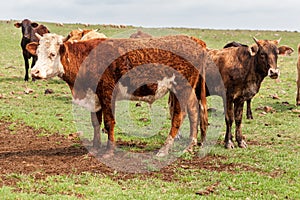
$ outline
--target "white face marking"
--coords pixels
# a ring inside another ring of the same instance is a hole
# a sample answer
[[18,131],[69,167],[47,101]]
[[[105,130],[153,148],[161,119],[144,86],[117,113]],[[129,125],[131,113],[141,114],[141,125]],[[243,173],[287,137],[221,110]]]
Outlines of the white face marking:
[[61,58],[59,52],[60,47],[63,43],[63,36],[60,36],[55,34],[47,33],[49,34],[44,34],[42,38],[40,39],[38,48],[37,49],[37,53],[38,59],[35,65],[32,69],[32,74],[34,77],[44,79],[53,77],[58,75],[62,75],[64,73],[64,69],[60,59]]
[[100,110],[101,108],[101,106],[97,95],[89,88],[86,94],[85,98],[82,99],[76,98],[73,97],[73,103],[74,103],[85,108],[91,112],[96,112]]
[[175,74],[172,75],[174,76],[167,78],[169,77],[164,77],[163,80],[159,81],[157,81],[158,86],[155,95],[150,95],[141,97],[139,96],[135,96],[131,94],[128,93],[128,87],[124,86],[119,82],[118,85],[118,94],[116,99],[119,100],[126,100],[139,101],[143,101],[151,104],[156,100],[161,98],[171,89],[173,84],[176,85],[175,78]]

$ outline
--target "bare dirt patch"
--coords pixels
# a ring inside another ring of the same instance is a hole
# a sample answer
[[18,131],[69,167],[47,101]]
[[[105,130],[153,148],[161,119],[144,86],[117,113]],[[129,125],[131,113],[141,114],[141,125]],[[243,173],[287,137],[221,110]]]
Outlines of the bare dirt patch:
[[[151,172],[140,175],[129,173],[115,173],[115,170],[108,167],[92,156],[90,156],[87,150],[76,137],[66,136],[58,134],[53,134],[45,136],[40,136],[41,130],[36,130],[21,123],[13,122],[0,121],[0,186],[7,185],[13,186],[19,181],[17,177],[13,176],[6,176],[13,174],[21,174],[30,175],[37,179],[43,179],[48,176],[55,175],[79,174],[85,172],[108,175],[114,180],[124,180],[133,178],[139,176],[140,178],[159,177],[163,180],[168,181],[174,181],[178,168],[185,169],[202,169],[214,171],[226,171],[234,174],[237,167],[247,170],[255,171],[257,169],[244,165],[240,165],[232,163],[224,164],[225,157],[209,155],[203,158],[195,157],[193,159],[187,160],[180,158],[172,164],[156,172]],[[126,145],[133,145],[131,144],[123,144]]]

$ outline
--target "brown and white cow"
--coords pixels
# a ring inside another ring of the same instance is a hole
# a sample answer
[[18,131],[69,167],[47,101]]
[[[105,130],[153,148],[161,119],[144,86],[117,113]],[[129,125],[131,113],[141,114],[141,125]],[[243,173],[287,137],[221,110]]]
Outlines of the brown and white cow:
[[296,101],[296,105],[299,106],[300,104],[300,43],[298,46],[298,54],[297,69],[298,76],[297,81],[297,92]]
[[[201,130],[206,131],[207,123],[207,113],[204,70],[206,49],[201,44],[187,36],[169,36],[160,38],[138,39],[93,39],[85,41],[71,42],[65,41],[63,37],[55,34],[46,34],[40,38],[39,44],[33,43],[27,45],[27,49],[33,53],[38,52],[38,59],[36,64],[32,71],[32,76],[41,79],[45,79],[58,76],[67,82],[72,92],[73,101],[89,109],[92,114],[92,123],[94,127],[94,138],[93,143],[94,147],[99,146],[101,117],[103,112],[105,128],[108,132],[107,152],[104,156],[109,156],[113,154],[115,144],[114,133],[114,127],[115,123],[114,112],[115,101],[120,99],[137,100],[145,101],[151,103],[163,96],[170,91],[174,104],[172,119],[171,129],[164,146],[160,150],[157,155],[162,156],[167,154],[179,129],[186,111],[189,115],[190,125],[190,135],[191,139],[190,146],[197,144],[197,130],[199,111],[199,104],[194,91],[196,84],[201,85],[200,97],[202,124],[203,128]],[[203,76],[199,80],[199,73]]]
[[226,89],[226,103],[225,107],[226,113],[225,118],[226,124],[225,147],[228,148],[234,148],[231,130],[233,121],[235,121],[236,127],[236,140],[239,147],[246,148],[247,146],[243,136],[241,127],[242,123],[242,117],[244,102],[254,97],[259,91],[262,82],[266,76],[276,79],[279,75],[279,71],[277,67],[277,58],[279,54],[278,45],[280,40],[258,40],[254,38],[255,44],[249,47],[243,46],[209,51],[209,54],[218,67]]
[[35,33],[42,35],[50,32],[47,28],[47,27],[41,24],[39,25],[38,23],[30,21],[29,19],[25,19],[21,22],[18,22],[14,24],[15,27],[23,29],[22,30],[22,34],[21,45],[23,57],[25,64],[25,75],[24,80],[28,82],[29,76],[28,72],[29,68],[29,59],[32,57],[31,69],[34,66],[37,59],[37,57],[36,56],[29,53],[26,49],[26,45],[30,43],[31,42],[38,42],[38,38],[36,37]]

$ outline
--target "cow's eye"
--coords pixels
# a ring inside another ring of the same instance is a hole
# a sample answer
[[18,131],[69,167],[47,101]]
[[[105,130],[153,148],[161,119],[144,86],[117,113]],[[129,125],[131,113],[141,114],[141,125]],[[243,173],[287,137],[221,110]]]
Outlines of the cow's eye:
[[50,53],[49,56],[50,59],[52,59],[56,56],[55,55],[54,53]]
[[266,56],[266,54],[264,53],[260,53],[261,58],[265,58]]

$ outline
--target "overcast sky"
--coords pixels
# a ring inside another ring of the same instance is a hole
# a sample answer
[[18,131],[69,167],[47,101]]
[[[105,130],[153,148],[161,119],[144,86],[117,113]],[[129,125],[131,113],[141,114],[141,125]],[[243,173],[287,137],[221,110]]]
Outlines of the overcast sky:
[[296,30],[300,31],[300,0],[226,0],[222,1],[218,0],[122,0],[50,0],[46,1],[38,0],[8,0],[1,3],[0,10],[0,20],[14,19],[19,20],[26,18],[37,21],[72,23],[109,24],[119,24],[149,27],[177,27],[200,28],[225,29],[284,30],[292,31]]

